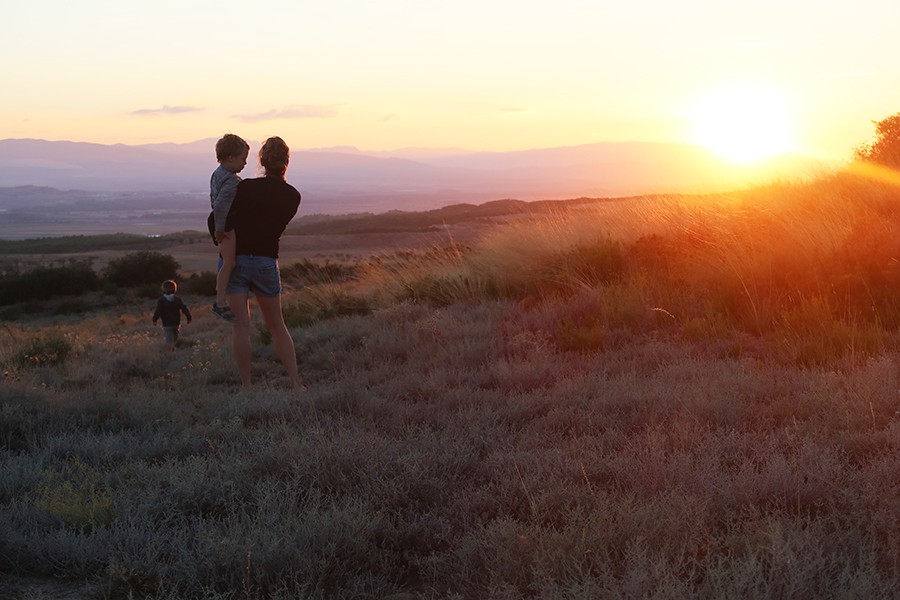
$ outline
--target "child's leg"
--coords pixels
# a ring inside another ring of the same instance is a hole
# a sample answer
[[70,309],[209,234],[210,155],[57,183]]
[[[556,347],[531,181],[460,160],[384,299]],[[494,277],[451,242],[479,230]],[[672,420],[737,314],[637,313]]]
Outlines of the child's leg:
[[219,307],[227,306],[226,294],[226,290],[229,279],[235,263],[236,240],[235,233],[233,230],[226,233],[226,237],[221,240],[218,247],[222,260],[222,265],[217,274],[216,283],[216,302]]
[[177,328],[169,326],[164,326],[164,331],[166,340],[166,344],[169,351],[174,351],[176,347],[177,337],[178,333]]

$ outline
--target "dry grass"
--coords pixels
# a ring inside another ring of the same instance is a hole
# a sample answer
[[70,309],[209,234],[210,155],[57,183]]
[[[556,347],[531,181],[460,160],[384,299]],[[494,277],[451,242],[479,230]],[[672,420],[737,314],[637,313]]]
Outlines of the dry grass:
[[[254,366],[261,389],[241,395],[231,363],[226,328],[200,306],[176,353],[163,353],[161,334],[148,325],[150,307],[134,306],[82,318],[48,317],[3,326],[0,436],[0,572],[17,580],[0,591],[14,598],[43,597],[20,582],[44,578],[90,584],[83,597],[204,598],[516,598],[891,598],[900,584],[896,527],[900,498],[894,484],[900,446],[894,265],[900,252],[893,235],[900,219],[894,188],[843,177],[806,186],[783,186],[715,198],[638,200],[511,223],[468,249],[454,244],[422,253],[379,255],[368,261],[358,278],[292,286],[285,301],[307,390],[292,396],[271,347],[257,338]],[[54,348],[67,349],[59,360],[23,360]]]

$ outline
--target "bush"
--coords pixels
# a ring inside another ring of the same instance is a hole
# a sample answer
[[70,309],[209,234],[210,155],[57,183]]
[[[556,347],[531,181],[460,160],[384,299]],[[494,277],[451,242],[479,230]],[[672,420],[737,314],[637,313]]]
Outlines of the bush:
[[12,363],[17,367],[54,365],[64,363],[73,351],[72,343],[65,337],[59,334],[52,334],[44,336],[36,337],[26,342],[12,357]]
[[900,167],[900,113],[898,113],[875,123],[876,129],[876,140],[856,150],[856,157],[861,160],[880,164],[890,167]]
[[293,264],[280,269],[282,280],[295,280],[303,284],[330,283],[335,283],[354,278],[358,273],[358,267],[326,261],[323,265],[306,259],[304,259]]
[[111,260],[103,272],[103,277],[118,286],[123,287],[130,287],[145,284],[158,284],[169,279],[175,279],[180,265],[172,256],[150,251],[134,252],[119,258]]
[[620,244],[611,240],[599,240],[594,243],[577,245],[554,257],[549,267],[548,282],[544,284],[558,285],[564,289],[578,290],[616,281],[623,277],[625,270],[625,257]]
[[100,285],[100,281],[97,275],[86,262],[72,265],[55,267],[40,267],[26,273],[10,275],[0,278],[0,305],[5,305],[17,303],[44,300],[60,296],[77,295],[98,289]]
[[[347,316],[366,315],[372,313],[372,308],[366,299],[342,291],[329,288],[312,290],[297,302],[291,305],[286,305],[283,310],[285,323],[289,328],[304,327],[323,320]],[[263,333],[263,340],[267,339]]]
[[449,306],[455,302],[472,299],[491,299],[503,297],[503,292],[495,281],[489,278],[480,276],[469,276],[459,273],[446,275],[424,275],[406,282],[402,288],[395,293],[395,297],[399,301],[429,302],[437,306]]
[[194,294],[204,296],[216,296],[216,281],[217,275],[215,272],[206,270],[198,274],[194,272],[186,281],[186,290]]
[[602,325],[597,322],[580,325],[568,319],[559,324],[556,334],[556,340],[559,348],[564,351],[573,351],[588,354],[592,352],[603,350],[606,339],[606,333]]
[[54,314],[61,315],[69,315],[90,312],[95,307],[90,303],[81,299],[72,299],[60,303],[54,310]]

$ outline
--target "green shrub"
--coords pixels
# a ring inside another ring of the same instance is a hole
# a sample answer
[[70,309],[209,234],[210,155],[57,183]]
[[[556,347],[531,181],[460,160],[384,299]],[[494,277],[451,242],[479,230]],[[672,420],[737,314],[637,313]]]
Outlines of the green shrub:
[[448,306],[456,302],[475,299],[484,300],[500,298],[507,294],[495,281],[486,277],[457,273],[448,275],[426,275],[407,281],[394,295],[396,300],[401,301],[427,302],[437,306]]
[[100,526],[108,525],[113,518],[111,492],[109,488],[101,484],[98,471],[74,460],[75,469],[70,479],[55,471],[50,470],[43,473],[46,484],[38,489],[34,507],[59,519],[78,532],[88,533]]
[[364,298],[341,292],[336,292],[330,299],[330,301],[319,310],[319,319],[325,319],[344,316],[363,315],[371,313],[371,307],[366,299]]
[[206,270],[199,273],[193,273],[185,282],[186,289],[193,294],[204,296],[216,296],[216,282],[217,274],[212,271]]
[[805,299],[794,308],[785,311],[772,336],[781,355],[792,362],[802,365],[824,365],[848,355],[873,355],[883,348],[882,337],[877,328],[864,322],[854,322],[835,317],[832,309],[825,300],[819,297]]
[[284,280],[295,280],[303,284],[334,283],[347,280],[357,275],[358,267],[325,261],[324,265],[305,259],[293,264],[280,269],[281,275]]
[[[363,315],[370,314],[372,309],[367,300],[338,290],[328,289],[318,289],[314,295],[309,295],[294,304],[288,305],[283,308],[284,319],[288,328],[305,327],[322,320],[344,316]],[[260,334],[264,342],[270,338],[265,330],[261,327]]]
[[139,298],[155,299],[159,297],[161,293],[161,291],[159,283],[145,283],[134,288],[135,295]]
[[79,314],[81,313],[90,312],[93,308],[93,304],[81,299],[72,299],[60,303],[54,310],[54,314],[63,315]]
[[564,351],[572,351],[586,354],[597,351],[603,350],[606,339],[606,332],[601,323],[595,321],[582,324],[578,324],[570,320],[565,320],[559,324],[556,333],[556,341],[559,348]]
[[140,251],[111,260],[103,272],[103,278],[121,287],[128,287],[154,283],[158,285],[162,282],[169,279],[175,279],[180,265],[172,256],[151,251]]
[[61,296],[77,295],[98,289],[100,285],[100,281],[97,275],[86,262],[69,265],[54,267],[40,267],[28,272],[10,275],[0,278],[0,305],[6,305],[21,302],[39,301]]
[[31,338],[12,356],[12,363],[17,367],[35,366],[56,365],[65,362],[73,350],[73,345],[67,338],[59,334],[50,334]]
[[578,245],[558,258],[554,269],[556,277],[561,277],[566,285],[577,289],[583,287],[593,287],[594,285],[608,283],[619,280],[623,276],[625,269],[625,261],[621,246],[618,242],[610,240],[601,240],[594,244]]
[[289,329],[308,326],[312,324],[318,320],[317,315],[317,311],[312,307],[299,305],[295,304],[290,306],[285,306],[283,310],[284,318],[286,324]]

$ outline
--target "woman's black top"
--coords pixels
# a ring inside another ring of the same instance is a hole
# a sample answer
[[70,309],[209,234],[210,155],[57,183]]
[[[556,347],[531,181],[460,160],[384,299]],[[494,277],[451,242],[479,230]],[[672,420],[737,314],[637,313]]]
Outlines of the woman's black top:
[[300,194],[294,187],[277,177],[262,177],[242,180],[238,186],[235,198],[227,218],[226,230],[234,229],[237,238],[236,255],[254,255],[278,258],[279,240],[287,225],[297,212],[301,199]]

